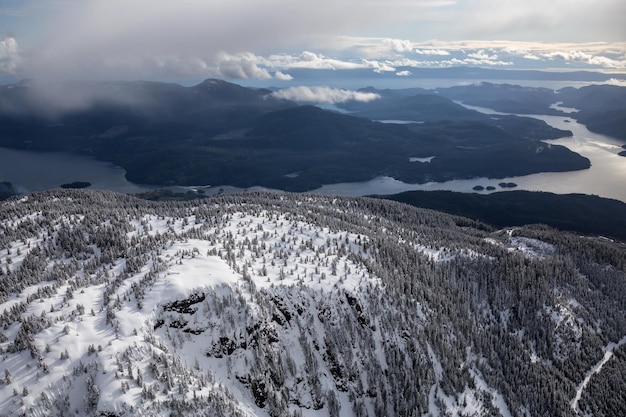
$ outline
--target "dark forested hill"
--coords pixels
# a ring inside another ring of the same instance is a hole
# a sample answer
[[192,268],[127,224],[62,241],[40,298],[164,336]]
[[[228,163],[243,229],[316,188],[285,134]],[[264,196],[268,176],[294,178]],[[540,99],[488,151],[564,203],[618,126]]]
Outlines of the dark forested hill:
[[[445,98],[426,94],[400,97],[400,102],[391,101],[392,92],[381,98],[382,107],[389,106],[389,117],[405,107],[407,113],[399,116],[419,118],[427,123],[401,126],[378,123],[365,118],[335,113],[278,99],[268,90],[247,88],[218,80],[208,80],[193,87],[151,82],[123,82],[44,84],[28,81],[0,88],[0,146],[39,151],[66,151],[88,155],[117,164],[126,170],[128,179],[136,183],[159,185],[173,184],[186,185],[208,184],[246,187],[254,185],[298,191],[310,190],[329,183],[369,180],[383,174],[412,183],[484,176],[501,178],[539,172],[576,170],[589,168],[588,160],[560,146],[545,147],[541,139],[560,137],[571,133],[553,128],[535,119],[508,117],[497,121],[466,109]],[[436,156],[430,164],[412,163],[411,158]]]
[[14,186],[9,182],[1,181],[0,184],[0,200],[3,200],[18,194],[17,190],[15,190]]
[[569,87],[557,90],[542,88],[533,88],[507,84],[478,83],[473,85],[436,89],[438,93],[449,98],[462,101],[468,104],[489,108],[500,112],[524,114],[543,114],[564,115],[551,105],[558,103],[565,107],[576,109],[576,112],[567,114],[587,126],[589,130],[614,137],[619,139],[626,140],[626,87],[611,85],[591,85],[578,88]]
[[514,191],[494,193],[486,195],[445,191],[412,191],[394,195],[381,197],[421,207],[467,217],[488,223],[498,227],[516,226],[530,224],[545,224],[559,229],[582,233],[600,235],[616,238],[626,242],[626,204],[620,201],[582,194],[571,194],[561,195],[543,192]]
[[618,242],[560,232],[544,226],[497,229],[469,219],[379,199],[326,197],[288,193],[234,195],[191,202],[154,203],[114,193],[83,190],[59,190],[10,199],[0,203],[0,408],[0,415],[118,417],[142,415],[231,416],[413,416],[432,415],[531,416],[624,415],[626,336],[626,247]]

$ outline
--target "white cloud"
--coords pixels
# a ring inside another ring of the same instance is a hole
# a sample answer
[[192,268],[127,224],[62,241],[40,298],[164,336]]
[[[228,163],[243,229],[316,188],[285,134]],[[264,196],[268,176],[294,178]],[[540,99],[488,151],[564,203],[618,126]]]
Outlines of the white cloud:
[[490,55],[483,50],[478,50],[478,51],[470,53],[467,56],[474,59],[482,61],[491,61],[498,60],[498,56],[496,54]]
[[284,73],[280,71],[276,71],[274,74],[274,78],[278,80],[285,81],[289,81],[293,80],[293,77],[291,75]]
[[396,75],[402,77],[404,77],[412,75],[412,72],[407,70],[402,70],[404,71],[400,71],[396,72]]
[[361,62],[352,62],[344,60],[327,57],[321,54],[317,54],[306,50],[305,52],[301,53],[297,59],[293,59],[288,62],[284,62],[283,65],[287,68],[327,69],[336,70],[341,69],[354,69],[363,68],[364,64]]
[[395,67],[402,67],[423,68],[428,67],[432,68],[458,66],[481,66],[485,67],[490,66],[509,66],[514,64],[511,62],[498,59],[496,55],[486,55],[482,53],[474,54],[471,53],[466,56],[462,56],[442,59],[413,60],[408,58],[390,61],[389,64]]
[[612,78],[606,83],[613,85],[626,87],[626,79],[620,79]]
[[438,61],[445,66],[462,66],[466,65],[475,66],[510,66],[514,64],[509,61],[495,60],[490,57],[488,59],[474,58],[466,58],[462,59],[454,58],[450,60]]
[[[40,0],[33,8],[39,11],[24,42],[18,38],[23,50],[11,53],[6,44],[0,47],[0,72],[22,72],[23,76],[36,77],[51,76],[87,78],[202,77],[218,76],[234,78],[286,79],[291,68],[342,70],[369,68],[376,72],[395,71],[393,62],[404,59],[426,58],[420,65],[452,65],[457,60],[471,59],[464,64],[485,65],[509,65],[512,58],[527,56],[527,60],[550,59],[543,54],[556,51],[579,50],[596,58],[575,61],[616,70],[623,60],[615,56],[615,49],[624,50],[622,22],[626,7],[624,0],[530,0],[523,2],[511,0],[321,0],[314,2],[298,2],[291,0],[268,0],[264,1],[232,0],[225,2],[198,0],[179,2],[168,0]],[[515,39],[572,39],[574,48],[552,47],[547,43],[536,49],[531,42],[514,42]],[[594,48],[618,46],[610,52],[580,48],[575,44],[587,39],[606,39],[615,43],[596,43]],[[525,50],[524,54],[501,51],[511,45]],[[27,22],[33,9],[19,18],[19,22]],[[475,56],[460,56],[462,48]],[[26,33],[28,23],[21,23],[20,29]],[[471,34],[478,40],[464,41]],[[489,41],[497,36],[505,41]]]
[[348,101],[356,101],[367,102],[375,100],[380,97],[378,94],[326,87],[319,87],[297,86],[279,90],[271,94],[279,98],[302,102],[331,104],[340,103]]
[[595,55],[581,51],[572,51],[568,52],[558,51],[547,53],[542,55],[549,59],[560,59],[566,61],[578,62],[606,68],[626,68],[626,54],[619,59],[614,59],[604,56]]
[[[158,70],[163,71],[171,70],[175,76],[187,73],[187,62],[197,71],[209,70],[220,64],[218,71],[238,77],[267,77],[261,67],[251,67],[248,62],[220,61],[222,51],[232,55],[248,52],[261,56],[280,51],[311,50],[324,35],[339,36],[346,33],[366,31],[405,21],[409,15],[416,16],[426,7],[432,9],[452,3],[417,0],[413,2],[395,1],[320,0],[315,2],[295,2],[291,0],[274,0],[255,2],[232,0],[225,2],[194,0],[179,2],[168,0],[101,0],[77,1],[71,0],[50,16],[42,17],[43,23],[37,30],[43,34],[40,44],[33,46],[33,60],[29,62],[28,69],[34,75],[88,76],[92,74],[109,74],[113,77],[136,77]],[[316,53],[311,56],[301,55],[302,64],[310,57],[321,68],[341,69],[361,66],[341,60],[334,62]],[[403,52],[411,46],[408,41],[393,42],[391,46]],[[154,68],[155,57],[167,57],[168,64]],[[199,68],[192,63],[204,62]]]
[[364,60],[364,68],[371,68],[375,73],[392,72],[396,71],[396,69],[388,62],[375,61],[368,60]]
[[412,42],[408,40],[392,39],[384,39],[383,44],[393,51],[402,53],[411,52],[413,49]]
[[420,61],[407,58],[403,58],[401,59],[397,59],[389,62],[389,64],[395,67],[411,67],[418,68],[424,66],[424,61]]
[[414,51],[416,54],[423,55],[430,55],[443,56],[447,56],[451,53],[443,49],[417,49]]
[[268,56],[264,63],[269,66],[286,70],[293,69],[308,69],[331,70],[341,70],[370,69],[377,73],[395,71],[395,69],[386,62],[375,60],[364,59],[350,60],[328,57],[322,54],[315,53],[310,51],[305,51],[297,56],[286,54],[276,54]]
[[17,41],[12,37],[7,37],[7,38],[0,40],[0,74],[5,74],[12,75],[16,73],[20,67],[21,63],[21,57]]
[[251,53],[242,53],[234,55],[230,55],[222,52],[218,57],[218,62],[217,66],[219,75],[226,78],[243,79],[251,78],[262,79],[270,79],[272,77],[268,70],[259,66],[260,63],[263,63],[263,59]]

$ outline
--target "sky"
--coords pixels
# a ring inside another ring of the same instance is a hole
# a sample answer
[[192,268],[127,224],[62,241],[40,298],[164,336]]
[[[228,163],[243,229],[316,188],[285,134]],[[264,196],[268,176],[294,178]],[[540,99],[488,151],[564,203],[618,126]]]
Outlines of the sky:
[[626,74],[626,2],[621,0],[299,0],[3,0],[0,4],[0,78],[71,79],[151,79],[174,80],[216,78],[235,80],[265,80],[274,84],[299,82],[296,78],[305,68],[309,75],[317,70],[358,70],[406,78],[419,68],[470,66],[505,69],[589,70]]

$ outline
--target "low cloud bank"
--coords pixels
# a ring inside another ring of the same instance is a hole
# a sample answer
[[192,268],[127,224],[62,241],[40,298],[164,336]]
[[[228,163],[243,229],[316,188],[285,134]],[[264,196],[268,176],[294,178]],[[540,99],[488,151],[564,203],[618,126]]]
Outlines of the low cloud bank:
[[380,98],[379,94],[372,93],[326,87],[318,87],[298,86],[284,89],[271,93],[274,97],[302,102],[326,104],[333,104],[351,101],[369,102]]
[[14,75],[18,70],[21,63],[21,58],[17,42],[14,37],[9,37],[0,40],[0,75]]

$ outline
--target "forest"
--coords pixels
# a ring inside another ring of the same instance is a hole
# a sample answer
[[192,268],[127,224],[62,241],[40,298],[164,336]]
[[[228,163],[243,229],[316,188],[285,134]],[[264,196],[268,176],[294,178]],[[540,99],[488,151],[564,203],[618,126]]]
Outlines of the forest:
[[569,416],[578,415],[611,416],[624,414],[626,339],[626,246],[618,241],[558,231],[545,226],[497,228],[469,219],[386,200],[277,193],[251,193],[188,201],[152,202],[110,192],[85,190],[58,190],[9,198],[0,204],[0,322],[0,348],[4,359],[0,367],[0,411],[3,415],[114,416],[147,415],[287,416],[420,416],[425,414],[467,416]]
[[[589,160],[560,145],[546,147],[542,140],[570,136],[572,132],[553,128],[541,121],[527,117],[504,116],[497,119],[469,110],[434,91],[422,92],[376,92],[381,98],[360,112],[345,114],[280,98],[272,90],[248,88],[214,78],[190,87],[167,83],[143,82],[58,83],[50,85],[29,81],[0,87],[0,146],[31,151],[61,151],[88,156],[118,165],[126,170],[126,178],[133,183],[155,185],[230,185],[240,187],[260,186],[289,191],[309,191],[331,183],[366,181],[381,176],[390,176],[405,182],[416,183],[478,177],[502,178],[542,172],[563,172],[590,168]],[[390,116],[407,118],[417,123],[402,125],[378,122]],[[431,164],[412,163],[410,159],[434,156]],[[361,103],[346,103],[348,111],[359,110]]]

